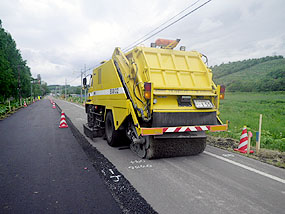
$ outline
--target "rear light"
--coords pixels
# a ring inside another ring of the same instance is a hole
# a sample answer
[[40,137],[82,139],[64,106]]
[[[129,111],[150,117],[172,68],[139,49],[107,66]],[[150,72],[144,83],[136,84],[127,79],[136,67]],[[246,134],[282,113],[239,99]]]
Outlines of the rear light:
[[220,99],[224,99],[225,93],[225,87],[226,86],[222,85],[220,87]]
[[145,99],[151,99],[151,83],[149,83],[145,82],[144,85],[144,90],[145,88],[144,95]]

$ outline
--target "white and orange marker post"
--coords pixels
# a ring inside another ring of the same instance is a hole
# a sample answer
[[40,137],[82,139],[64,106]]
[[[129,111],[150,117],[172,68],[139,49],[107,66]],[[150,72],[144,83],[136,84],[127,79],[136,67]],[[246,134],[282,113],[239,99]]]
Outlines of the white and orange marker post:
[[259,153],[260,149],[261,132],[262,120],[262,114],[260,114],[259,117],[259,123],[258,136],[258,140],[256,144],[256,152]]

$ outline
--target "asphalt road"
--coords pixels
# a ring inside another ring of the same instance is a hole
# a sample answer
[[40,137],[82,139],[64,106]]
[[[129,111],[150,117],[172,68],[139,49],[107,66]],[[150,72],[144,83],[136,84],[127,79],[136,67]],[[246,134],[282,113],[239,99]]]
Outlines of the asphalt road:
[[[116,166],[116,167],[130,182],[155,210],[159,213],[196,213],[200,214],[209,213],[245,213],[254,214],[258,213],[269,214],[275,213],[277,214],[284,213],[285,207],[285,170],[233,153],[212,147],[208,146],[203,154],[197,156],[183,157],[153,160],[141,160],[129,150],[120,150],[108,146],[105,140],[98,138],[93,141],[88,139],[89,143],[95,147]],[[82,124],[86,122],[86,115],[83,107],[75,104],[60,100],[55,101],[67,114],[79,131],[83,133]]]
[[20,110],[8,118],[0,122],[0,213],[122,213],[122,211],[112,196],[102,179],[94,168],[84,152],[74,137],[69,128],[63,129],[59,128],[60,117],[59,110],[51,108],[51,103],[47,100],[41,100],[24,109]]

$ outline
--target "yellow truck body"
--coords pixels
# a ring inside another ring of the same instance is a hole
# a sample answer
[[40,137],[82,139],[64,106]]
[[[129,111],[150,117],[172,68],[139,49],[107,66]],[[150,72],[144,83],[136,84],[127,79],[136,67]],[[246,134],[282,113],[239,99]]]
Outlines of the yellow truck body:
[[[159,146],[162,141],[175,141],[175,139],[196,139],[202,139],[205,145],[205,131],[227,131],[227,124],[223,125],[219,117],[220,86],[216,86],[212,80],[212,72],[202,60],[202,55],[195,51],[181,51],[170,49],[143,47],[137,47],[127,53],[123,53],[120,48],[116,48],[111,59],[103,63],[98,67],[94,69],[88,92],[88,101],[86,104],[86,112],[88,115],[88,124],[84,127],[90,130],[85,133],[96,132],[105,133],[108,142],[111,146],[119,144],[113,142],[122,140],[118,133],[123,131],[128,136],[132,150],[142,157],[155,158],[153,150],[149,156],[146,151],[156,147],[156,141],[160,141]],[[110,143],[110,133],[112,137],[117,138]],[[188,144],[193,144],[190,140]],[[162,155],[162,157],[170,155]]]

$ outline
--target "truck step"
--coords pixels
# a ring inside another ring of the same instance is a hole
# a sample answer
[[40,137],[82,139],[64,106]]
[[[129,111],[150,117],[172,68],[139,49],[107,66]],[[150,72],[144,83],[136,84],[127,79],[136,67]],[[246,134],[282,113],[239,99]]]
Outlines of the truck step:
[[83,124],[83,126],[84,134],[88,137],[93,140],[93,138],[100,137],[102,137],[104,134],[104,129],[100,128],[91,128],[87,125],[89,124]]

